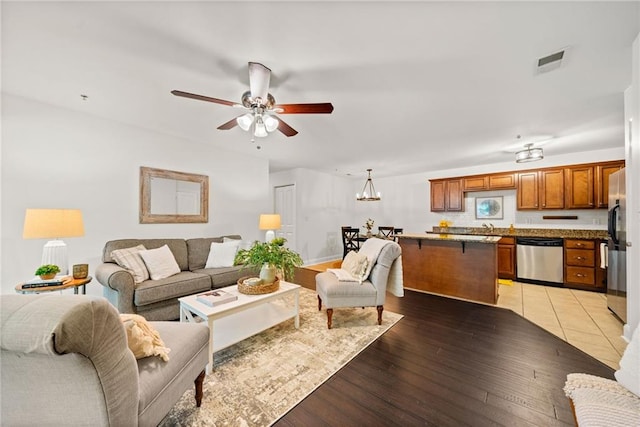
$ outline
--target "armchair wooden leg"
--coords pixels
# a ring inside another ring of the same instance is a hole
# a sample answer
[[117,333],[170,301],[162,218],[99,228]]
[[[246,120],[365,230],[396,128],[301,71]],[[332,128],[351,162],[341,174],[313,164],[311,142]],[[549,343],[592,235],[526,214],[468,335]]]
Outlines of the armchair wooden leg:
[[328,329],[331,329],[332,327],[332,319],[333,309],[329,308],[327,310],[327,321]]
[[203,394],[203,383],[205,376],[205,370],[203,370],[198,376],[194,382],[195,384],[195,392],[196,406],[200,408],[202,400]]
[[381,325],[382,323],[382,318],[383,306],[381,305],[382,306],[377,306],[378,316],[378,325]]
[[322,303],[322,301],[319,295],[317,296],[318,300],[318,310],[321,311]]

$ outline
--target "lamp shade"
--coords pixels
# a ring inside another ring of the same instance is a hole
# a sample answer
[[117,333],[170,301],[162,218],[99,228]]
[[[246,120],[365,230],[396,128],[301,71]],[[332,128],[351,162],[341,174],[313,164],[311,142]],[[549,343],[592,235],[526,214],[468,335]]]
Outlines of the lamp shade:
[[279,214],[261,214],[259,221],[259,230],[275,230],[281,228],[281,218]]
[[23,239],[47,238],[79,237],[84,235],[84,229],[81,209],[26,209],[23,233]]

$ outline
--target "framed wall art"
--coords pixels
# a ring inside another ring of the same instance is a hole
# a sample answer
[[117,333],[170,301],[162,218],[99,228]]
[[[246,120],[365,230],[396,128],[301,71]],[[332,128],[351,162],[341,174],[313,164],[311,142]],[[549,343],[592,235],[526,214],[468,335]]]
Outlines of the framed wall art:
[[475,197],[475,215],[476,219],[503,219],[504,215],[503,210],[503,196],[496,196],[492,197]]

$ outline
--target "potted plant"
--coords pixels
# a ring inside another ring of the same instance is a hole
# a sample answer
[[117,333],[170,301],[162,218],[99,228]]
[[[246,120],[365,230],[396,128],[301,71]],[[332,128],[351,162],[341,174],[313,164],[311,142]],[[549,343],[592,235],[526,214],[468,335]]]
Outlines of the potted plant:
[[249,267],[260,268],[260,277],[264,283],[274,283],[277,272],[282,272],[284,280],[293,278],[295,267],[302,265],[303,262],[299,254],[284,246],[286,239],[280,237],[274,239],[269,242],[262,242],[256,241],[250,249],[242,249],[238,251],[235,260],[236,265],[243,264]]
[[38,268],[35,273],[37,275],[43,280],[47,280],[52,279],[56,276],[56,274],[60,272],[60,268],[56,265],[48,264],[47,265],[43,265]]

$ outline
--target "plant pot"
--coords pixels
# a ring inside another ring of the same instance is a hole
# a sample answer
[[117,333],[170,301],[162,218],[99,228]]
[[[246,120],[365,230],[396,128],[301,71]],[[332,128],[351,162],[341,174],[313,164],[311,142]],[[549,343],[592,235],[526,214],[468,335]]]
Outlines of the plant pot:
[[263,283],[267,284],[275,282],[276,276],[276,267],[273,266],[266,263],[262,266],[259,276],[261,280],[262,278]]
[[46,274],[43,274],[39,276],[42,280],[49,280],[55,278],[56,274],[57,273],[50,273]]

